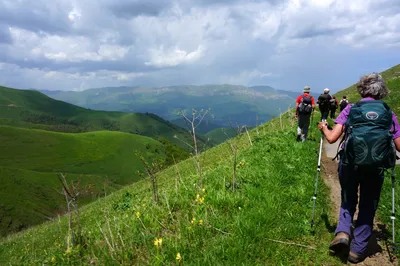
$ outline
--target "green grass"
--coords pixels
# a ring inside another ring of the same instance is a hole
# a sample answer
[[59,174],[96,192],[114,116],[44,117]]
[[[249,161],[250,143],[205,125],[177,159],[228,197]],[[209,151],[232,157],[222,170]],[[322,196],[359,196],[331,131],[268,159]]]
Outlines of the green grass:
[[205,136],[209,138],[211,140],[216,143],[222,143],[226,141],[226,140],[236,136],[237,134],[237,129],[233,128],[216,128],[205,134]]
[[[186,148],[185,144],[173,136],[178,136],[181,140],[190,141],[191,137],[187,131],[155,115],[146,113],[131,113],[100,111],[96,111],[79,107],[71,104],[53,99],[37,91],[29,90],[18,90],[0,86],[0,124],[20,127],[33,128],[61,132],[73,132],[71,133],[105,130],[118,131],[146,136],[156,139],[163,138],[176,145]],[[199,139],[200,143],[205,144],[205,141],[200,134]]]
[[[161,204],[153,205],[149,180],[144,180],[136,183],[84,207],[81,210],[82,232],[85,240],[83,245],[67,250],[65,245],[66,217],[61,217],[58,221],[50,222],[8,237],[0,243],[0,263],[23,264],[57,263],[64,265],[88,264],[92,261],[104,264],[141,265],[145,264],[158,265],[176,265],[176,253],[181,253],[184,264],[195,265],[317,265],[324,264],[339,265],[338,259],[328,256],[327,247],[332,235],[326,228],[325,221],[320,216],[329,212],[327,189],[322,183],[317,204],[316,215],[315,236],[311,233],[309,225],[312,207],[311,197],[313,193],[317,163],[317,141],[311,141],[306,145],[295,142],[295,124],[284,116],[281,131],[279,118],[259,128],[259,138],[254,130],[250,131],[254,146],[250,146],[246,133],[234,139],[240,148],[237,176],[238,182],[236,190],[232,192],[232,155],[226,143],[202,153],[201,160],[204,176],[204,194],[196,185],[198,181],[193,159],[188,159],[158,174]],[[268,239],[292,242],[312,246],[315,250],[273,242]],[[163,238],[162,247],[157,249],[153,242],[156,237]],[[196,202],[197,194],[205,199],[203,203]]]
[[61,184],[56,177],[60,173],[67,173],[69,181],[76,180],[81,177],[82,185],[95,184],[93,197],[87,197],[82,203],[86,203],[100,196],[120,188],[124,185],[130,184],[142,178],[137,172],[143,172],[143,166],[140,160],[134,153],[137,149],[148,161],[157,158],[165,161],[166,151],[163,144],[150,138],[126,133],[101,131],[95,132],[74,134],[70,133],[58,133],[40,130],[26,129],[4,126],[0,126],[0,181],[4,186],[0,192],[1,203],[0,208],[0,235],[27,227],[44,221],[48,218],[54,217],[56,213],[63,210],[64,198],[55,190],[60,190]]

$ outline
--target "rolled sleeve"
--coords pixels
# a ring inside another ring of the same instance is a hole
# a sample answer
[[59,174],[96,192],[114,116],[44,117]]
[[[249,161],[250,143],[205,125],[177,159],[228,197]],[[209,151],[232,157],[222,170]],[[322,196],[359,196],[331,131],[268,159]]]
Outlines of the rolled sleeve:
[[351,104],[347,105],[339,115],[335,121],[335,125],[336,124],[344,125],[346,122],[349,116],[349,112],[350,112],[351,105],[349,105]]
[[394,123],[394,125],[392,127],[392,131],[394,131],[393,139],[399,138],[400,136],[400,128],[398,120],[395,114],[394,113],[393,111],[392,114],[392,119]]

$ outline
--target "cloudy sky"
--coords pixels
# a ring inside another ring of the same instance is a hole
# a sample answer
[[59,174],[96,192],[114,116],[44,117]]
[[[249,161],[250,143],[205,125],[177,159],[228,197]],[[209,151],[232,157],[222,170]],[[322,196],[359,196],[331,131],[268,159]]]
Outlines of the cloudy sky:
[[400,0],[392,0],[190,0],[0,0],[0,84],[9,87],[69,90],[80,90],[94,87],[132,85],[157,86],[192,84],[226,83],[248,85],[270,85],[276,88],[290,90],[300,90],[306,84],[318,91],[328,86],[335,91],[351,85],[364,73],[380,71],[400,63]]

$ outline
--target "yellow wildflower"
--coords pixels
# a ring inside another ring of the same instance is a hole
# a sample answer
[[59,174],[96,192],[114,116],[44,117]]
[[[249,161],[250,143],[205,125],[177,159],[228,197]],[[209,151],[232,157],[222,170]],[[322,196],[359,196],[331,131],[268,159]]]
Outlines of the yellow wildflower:
[[204,188],[203,187],[202,192],[205,193],[206,189]]
[[55,257],[52,257],[51,260],[52,264],[53,263],[56,261]]
[[203,197],[199,199],[199,203],[204,203],[204,197]]
[[178,254],[177,252],[176,259],[178,262],[181,262],[182,258],[179,252]]
[[136,217],[139,218],[140,216],[140,212],[137,211],[136,213]]
[[154,241],[154,246],[155,244],[156,248],[160,248],[162,244],[162,238],[156,238]]
[[199,220],[199,224],[202,225],[203,224],[203,220]]
[[192,222],[192,224],[195,223],[196,219],[197,218],[192,218],[191,224]]

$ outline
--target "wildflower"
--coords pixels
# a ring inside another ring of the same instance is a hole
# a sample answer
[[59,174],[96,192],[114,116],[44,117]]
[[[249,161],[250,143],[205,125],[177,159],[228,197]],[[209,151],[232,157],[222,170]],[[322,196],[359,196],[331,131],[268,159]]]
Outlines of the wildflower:
[[199,224],[202,225],[203,224],[203,220],[199,220]]
[[140,212],[137,211],[136,213],[136,217],[139,218],[140,216]]
[[52,257],[51,260],[52,264],[53,263],[56,261],[55,257]]
[[202,191],[204,194],[206,190],[205,189],[204,187],[202,190]]
[[179,252],[178,252],[176,256],[176,260],[179,262],[181,262],[182,258]]
[[156,248],[160,248],[162,244],[162,238],[156,238],[154,241],[154,246],[155,244]]
[[198,195],[197,193],[196,200],[195,201],[200,203],[204,203],[204,198],[206,197],[200,197],[199,193]]
[[194,224],[196,220],[196,218],[192,218],[192,219],[191,223]]
[[199,203],[204,203],[204,197],[203,197],[199,199]]

